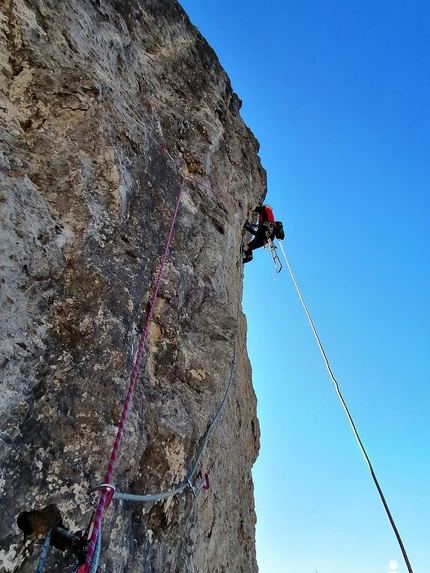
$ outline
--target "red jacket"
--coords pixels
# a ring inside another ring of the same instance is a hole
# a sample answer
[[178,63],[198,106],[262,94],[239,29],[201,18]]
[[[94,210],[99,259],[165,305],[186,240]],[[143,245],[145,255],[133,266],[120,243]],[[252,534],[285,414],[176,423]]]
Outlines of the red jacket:
[[274,215],[272,210],[271,207],[267,206],[268,205],[264,205],[260,207],[257,207],[254,211],[259,213],[258,228],[260,229],[265,221],[274,224],[275,222]]

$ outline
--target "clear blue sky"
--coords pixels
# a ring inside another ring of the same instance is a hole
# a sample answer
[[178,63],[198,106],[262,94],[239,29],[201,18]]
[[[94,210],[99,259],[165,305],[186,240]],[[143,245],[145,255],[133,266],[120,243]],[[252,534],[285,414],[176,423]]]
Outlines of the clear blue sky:
[[[268,173],[268,202],[274,207],[276,218],[283,221],[287,236],[283,244],[330,361],[374,467],[404,541],[414,573],[430,573],[430,94],[430,7],[428,2],[387,0],[270,0],[256,2],[252,0],[182,0],[181,5],[217,53],[243,103],[242,116],[261,143],[260,157]],[[262,432],[262,449],[254,470],[257,517],[257,554],[260,573],[406,573],[405,564],[375,488],[340,405],[286,268],[274,282],[268,254],[260,249],[245,269],[244,309],[249,323],[248,343]]]

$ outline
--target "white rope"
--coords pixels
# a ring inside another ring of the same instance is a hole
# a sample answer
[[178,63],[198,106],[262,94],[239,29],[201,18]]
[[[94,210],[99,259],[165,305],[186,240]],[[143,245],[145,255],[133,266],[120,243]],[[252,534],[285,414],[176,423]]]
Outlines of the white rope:
[[405,548],[386,501],[381,488],[377,479],[371,463],[357,430],[354,422],[340,390],[338,383],[333,374],[329,362],[314,324],[290,265],[286,255],[281,241],[278,241],[286,263],[297,292],[302,304],[323,358],[328,372],[333,383],[337,394],[350,424],[357,442],[368,467],[386,512],[391,525],[395,534],[404,558],[409,573],[413,573]]

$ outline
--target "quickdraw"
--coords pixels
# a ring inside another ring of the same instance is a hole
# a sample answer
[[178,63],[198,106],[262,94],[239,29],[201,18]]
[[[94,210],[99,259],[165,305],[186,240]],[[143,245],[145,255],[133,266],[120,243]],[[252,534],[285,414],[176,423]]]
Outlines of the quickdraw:
[[187,480],[188,485],[192,494],[195,499],[202,489],[208,490],[210,486],[208,473],[206,472],[205,471],[204,478],[203,480],[202,472],[200,470],[196,475],[196,479],[200,479],[200,483],[193,485],[190,479]]
[[268,242],[272,258],[273,263],[275,267],[275,271],[279,274],[282,270],[282,263],[279,257],[277,252],[277,248],[271,239],[269,237]]
[[92,496],[95,492],[107,490],[105,505],[105,508],[108,508],[114,495],[115,491],[115,487],[111,484],[107,484],[105,483],[90,489],[87,492],[90,498],[90,502],[93,508],[97,508],[97,503],[93,500]]
[[201,483],[196,486],[196,488],[199,492],[202,489],[208,490],[210,486],[209,477],[208,473],[204,471],[204,476],[203,476],[201,471],[199,471],[196,476],[196,478],[202,480]]

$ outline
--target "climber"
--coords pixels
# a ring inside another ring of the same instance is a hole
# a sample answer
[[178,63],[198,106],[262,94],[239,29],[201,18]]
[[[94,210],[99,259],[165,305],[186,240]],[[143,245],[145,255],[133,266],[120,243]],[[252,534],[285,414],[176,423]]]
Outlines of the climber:
[[243,247],[244,256],[243,263],[249,262],[253,260],[253,250],[257,249],[265,245],[269,240],[273,241],[274,237],[284,239],[284,234],[281,222],[275,222],[272,208],[267,204],[257,207],[252,211],[259,214],[257,229],[255,231],[255,226],[247,220],[243,228],[255,236],[252,241],[251,241]]

